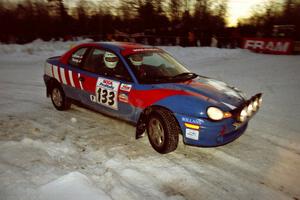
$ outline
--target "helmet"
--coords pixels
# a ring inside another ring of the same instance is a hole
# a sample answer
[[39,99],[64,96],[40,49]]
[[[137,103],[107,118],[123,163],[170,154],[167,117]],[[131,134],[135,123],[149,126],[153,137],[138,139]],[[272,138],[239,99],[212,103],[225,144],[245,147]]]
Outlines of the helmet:
[[119,60],[117,56],[114,54],[106,51],[104,54],[104,62],[106,66],[107,67],[112,69],[115,68]]
[[134,54],[130,56],[129,59],[134,66],[141,66],[143,62],[143,56],[140,54]]

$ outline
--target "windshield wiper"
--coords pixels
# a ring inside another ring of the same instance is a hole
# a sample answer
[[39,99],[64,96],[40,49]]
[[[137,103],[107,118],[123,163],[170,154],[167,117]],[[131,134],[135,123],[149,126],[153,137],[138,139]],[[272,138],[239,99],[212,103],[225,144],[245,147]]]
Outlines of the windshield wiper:
[[190,72],[185,72],[187,73],[183,73],[173,76],[164,76],[148,77],[144,77],[142,80],[142,82],[147,84],[156,83],[166,83],[176,81],[176,82],[179,81],[192,79],[198,76],[197,74]]
[[179,74],[172,77],[170,78],[175,79],[192,79],[198,76],[197,74],[190,72],[185,72],[180,74]]
[[155,77],[145,77],[143,78],[143,82],[148,83],[154,83],[167,82],[169,81],[171,77],[167,76],[159,76]]

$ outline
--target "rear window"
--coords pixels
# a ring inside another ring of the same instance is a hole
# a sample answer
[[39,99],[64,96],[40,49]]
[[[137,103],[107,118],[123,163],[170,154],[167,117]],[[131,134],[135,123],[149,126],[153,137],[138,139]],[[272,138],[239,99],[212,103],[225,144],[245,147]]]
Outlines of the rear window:
[[79,67],[81,64],[83,60],[84,55],[87,49],[88,48],[80,48],[79,50],[75,51],[72,55],[69,60],[69,64],[75,67]]

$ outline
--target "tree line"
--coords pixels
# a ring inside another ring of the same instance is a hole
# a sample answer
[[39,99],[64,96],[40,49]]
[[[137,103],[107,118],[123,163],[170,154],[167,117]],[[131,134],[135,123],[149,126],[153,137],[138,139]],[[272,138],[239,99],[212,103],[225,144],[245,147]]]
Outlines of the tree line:
[[183,37],[190,35],[189,37],[202,37],[203,42],[209,43],[209,38],[214,34],[221,33],[224,29],[226,24],[227,0],[182,0],[124,0],[116,4],[114,1],[104,0],[94,3],[94,1],[80,0],[75,4],[67,3],[62,0],[42,0],[38,1],[32,0],[25,0],[18,3],[6,3],[0,2],[0,25],[2,30],[0,33],[0,41],[6,43],[12,42],[21,43],[29,42],[37,38],[45,40],[64,38],[65,39],[76,36],[89,36],[100,37],[97,39],[110,39],[109,36],[114,33],[125,33],[130,34],[141,33],[151,35],[162,35],[168,37],[178,36]]
[[[285,0],[281,1],[270,1],[263,5],[258,5],[255,7],[253,9],[252,15],[248,18],[239,20],[239,27],[242,31],[246,32],[251,35],[254,35],[262,37],[283,37],[295,39],[300,41],[300,0]],[[281,28],[286,30],[277,30]]]
[[[206,46],[211,44],[212,38],[218,39],[218,47],[226,46],[233,44],[232,46],[237,46],[241,38],[247,36],[259,36],[270,37],[274,36],[274,25],[291,25],[292,29],[289,36],[300,40],[300,0],[293,0],[271,1],[264,5],[258,5],[249,18],[240,20],[237,28],[226,28],[227,9],[228,0],[124,0],[116,2],[109,0],[94,1],[82,0],[65,2],[64,0],[24,0],[17,3],[11,3],[0,1],[0,42],[5,43],[27,43],[39,38],[44,40],[59,39],[67,40],[78,36],[91,37],[96,40],[124,40],[128,34],[137,38],[142,35],[150,36],[147,42],[154,45],[156,39],[163,39],[172,44],[178,44],[177,38],[180,38],[180,45],[187,45],[192,46],[197,45]],[[167,44],[165,41],[157,44]]]

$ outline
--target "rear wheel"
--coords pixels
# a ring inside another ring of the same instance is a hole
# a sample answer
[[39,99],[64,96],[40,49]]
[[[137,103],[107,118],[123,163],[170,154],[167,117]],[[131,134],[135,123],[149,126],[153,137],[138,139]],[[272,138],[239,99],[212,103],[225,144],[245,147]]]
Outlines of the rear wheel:
[[159,109],[151,113],[150,117],[148,121],[147,130],[149,141],[152,147],[158,152],[163,154],[168,153],[173,151],[177,148],[179,135],[181,132],[181,130],[175,118],[172,114],[172,113],[166,110],[162,109]]
[[54,106],[57,110],[61,110],[60,111],[69,109],[71,105],[70,101],[67,99],[63,90],[60,86],[56,85],[52,87],[51,94],[51,99]]

